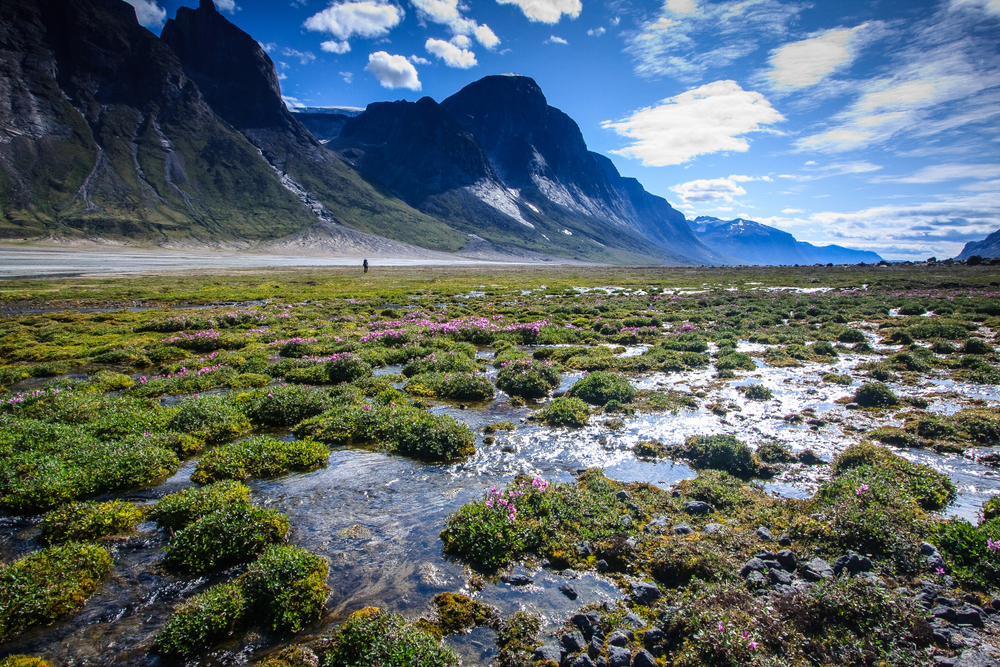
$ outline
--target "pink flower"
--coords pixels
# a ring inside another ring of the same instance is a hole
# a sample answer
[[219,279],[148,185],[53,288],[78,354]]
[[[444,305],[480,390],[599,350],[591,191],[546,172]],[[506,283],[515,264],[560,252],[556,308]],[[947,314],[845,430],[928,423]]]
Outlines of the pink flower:
[[862,483],[856,490],[856,495],[861,496],[864,492],[868,491],[870,487],[866,484]]
[[945,570],[942,568],[936,568],[936,573],[938,576],[942,576],[945,574]]

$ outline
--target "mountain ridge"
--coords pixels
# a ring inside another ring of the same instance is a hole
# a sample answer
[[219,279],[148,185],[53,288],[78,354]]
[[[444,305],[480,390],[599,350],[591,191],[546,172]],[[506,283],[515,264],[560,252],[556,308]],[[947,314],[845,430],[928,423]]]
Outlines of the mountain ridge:
[[966,260],[970,257],[977,255],[981,257],[1000,257],[1000,228],[998,230],[990,234],[984,239],[980,241],[973,241],[966,244],[961,252],[955,259],[961,259]]

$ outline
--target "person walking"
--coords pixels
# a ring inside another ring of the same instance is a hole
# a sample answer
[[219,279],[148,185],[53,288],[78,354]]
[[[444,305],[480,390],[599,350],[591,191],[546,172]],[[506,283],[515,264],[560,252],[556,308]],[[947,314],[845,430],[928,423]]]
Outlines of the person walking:
[[369,263],[367,259],[364,259],[363,263],[363,267],[364,273],[367,273],[369,268]]

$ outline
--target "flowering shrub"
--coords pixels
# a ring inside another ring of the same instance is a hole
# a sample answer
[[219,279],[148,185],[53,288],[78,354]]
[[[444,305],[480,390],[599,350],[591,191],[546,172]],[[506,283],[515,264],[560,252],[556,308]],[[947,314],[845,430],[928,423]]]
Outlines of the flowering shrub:
[[492,399],[496,392],[493,385],[488,378],[473,373],[457,372],[449,373],[433,372],[412,376],[403,389],[412,395],[477,401]]
[[260,508],[252,505],[235,504],[198,518],[176,533],[166,548],[164,564],[187,573],[199,574],[217,571],[251,560],[269,545],[280,541],[287,535],[289,524],[286,516],[274,510]]
[[435,352],[428,356],[410,362],[402,369],[402,374],[407,377],[430,373],[475,373],[478,369],[475,359],[465,354],[453,351],[448,353]]
[[555,398],[534,417],[551,426],[585,426],[590,416],[590,410],[588,405],[578,398],[566,396]]
[[216,443],[232,439],[249,431],[251,427],[249,419],[231,400],[222,396],[206,396],[184,399],[175,409],[172,417],[167,424],[169,429],[196,436],[208,443]]
[[324,464],[330,455],[328,448],[323,444],[310,440],[282,441],[269,436],[257,435],[247,439],[218,446],[204,453],[190,479],[197,483],[206,483],[223,479],[245,480],[250,478],[271,477],[292,470],[308,470]]
[[[240,395],[237,400],[245,413],[255,424],[272,427],[285,427],[292,426],[307,418],[317,415],[333,407],[345,391],[332,392],[328,390],[297,385],[279,385]],[[360,393],[347,390],[351,400],[360,400]]]
[[619,374],[599,371],[590,373],[578,381],[570,388],[568,395],[577,397],[590,404],[602,406],[613,400],[623,403],[631,402],[635,396],[635,389],[627,378]]
[[549,361],[539,362],[528,359],[521,359],[505,362],[501,365],[496,378],[496,385],[510,395],[528,398],[540,398],[559,385],[561,375]]

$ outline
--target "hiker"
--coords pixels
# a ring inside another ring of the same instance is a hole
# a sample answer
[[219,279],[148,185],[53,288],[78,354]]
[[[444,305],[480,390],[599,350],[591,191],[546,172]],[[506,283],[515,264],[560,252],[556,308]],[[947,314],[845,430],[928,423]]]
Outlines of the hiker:
[[363,267],[364,273],[367,273],[369,268],[369,264],[367,259],[364,259],[363,263]]

